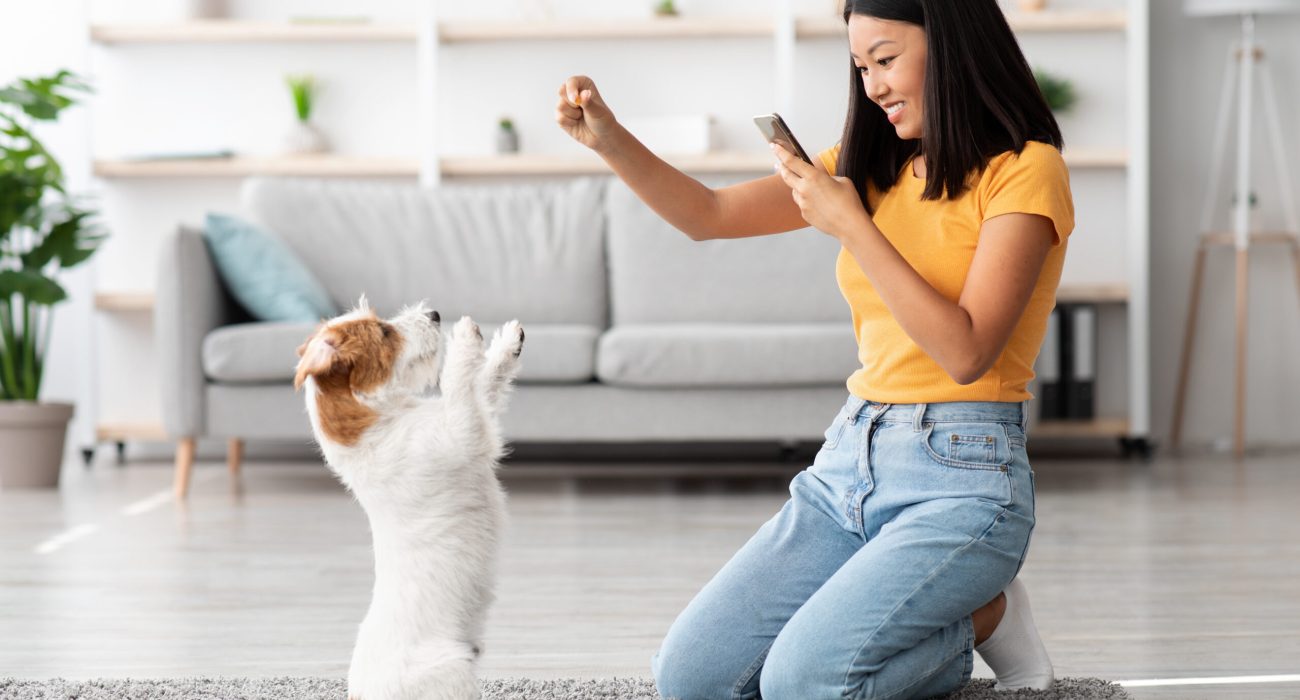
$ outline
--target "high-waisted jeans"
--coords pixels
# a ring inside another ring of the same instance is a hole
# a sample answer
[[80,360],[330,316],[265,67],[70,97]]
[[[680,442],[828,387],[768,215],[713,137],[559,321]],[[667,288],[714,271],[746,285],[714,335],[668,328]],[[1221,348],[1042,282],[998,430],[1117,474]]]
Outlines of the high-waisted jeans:
[[836,416],[812,465],[792,479],[789,500],[713,578],[677,618],[651,664],[660,695],[678,700],[927,698],[957,690],[971,678],[975,632],[970,614],[997,597],[1023,566],[1034,525],[1034,477],[1025,452],[1027,403],[973,402],[891,405],[851,397]]

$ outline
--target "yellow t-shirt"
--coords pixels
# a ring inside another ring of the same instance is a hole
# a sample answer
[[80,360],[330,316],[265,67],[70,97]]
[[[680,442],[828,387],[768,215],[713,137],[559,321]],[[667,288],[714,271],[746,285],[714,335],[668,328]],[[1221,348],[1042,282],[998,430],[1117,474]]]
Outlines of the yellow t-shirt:
[[[850,307],[862,365],[847,381],[848,390],[857,397],[884,403],[930,403],[960,401],[1015,402],[1033,398],[1027,388],[1053,306],[1074,216],[1068,169],[1059,151],[1049,144],[1029,141],[1019,155],[1009,151],[994,157],[983,171],[970,175],[972,187],[956,199],[920,200],[926,181],[914,175],[910,161],[901,172],[895,185],[882,195],[872,185],[868,193],[877,227],[913,268],[947,299],[958,302],[975,251],[983,222],[1000,214],[1023,213],[1042,215],[1052,220],[1057,234],[1026,309],[998,360],[984,376],[969,385],[959,385],[905,333],[850,253],[842,248],[837,260],[836,274],[840,289]],[[839,144],[819,154],[826,171],[835,173],[840,149]]]

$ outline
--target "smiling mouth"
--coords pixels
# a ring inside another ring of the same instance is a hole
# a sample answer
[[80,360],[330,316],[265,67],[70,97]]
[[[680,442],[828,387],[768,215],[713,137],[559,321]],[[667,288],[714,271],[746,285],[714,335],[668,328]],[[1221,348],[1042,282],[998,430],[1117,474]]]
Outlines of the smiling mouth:
[[888,116],[892,116],[901,110],[906,106],[906,102],[897,102],[883,108]]

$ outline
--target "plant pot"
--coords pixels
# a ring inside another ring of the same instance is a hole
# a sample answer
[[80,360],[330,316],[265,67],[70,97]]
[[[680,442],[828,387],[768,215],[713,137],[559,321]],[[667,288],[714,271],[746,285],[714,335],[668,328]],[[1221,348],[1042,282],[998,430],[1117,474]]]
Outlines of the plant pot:
[[284,142],[284,149],[287,154],[296,155],[322,153],[328,150],[328,142],[323,133],[311,123],[307,121],[295,120],[285,135]]
[[0,490],[31,488],[57,488],[63,459],[66,432],[75,407],[68,403],[37,403],[25,401],[0,401]]
[[499,129],[496,136],[496,148],[498,153],[505,154],[517,153],[519,150],[519,140],[517,131],[513,129]]

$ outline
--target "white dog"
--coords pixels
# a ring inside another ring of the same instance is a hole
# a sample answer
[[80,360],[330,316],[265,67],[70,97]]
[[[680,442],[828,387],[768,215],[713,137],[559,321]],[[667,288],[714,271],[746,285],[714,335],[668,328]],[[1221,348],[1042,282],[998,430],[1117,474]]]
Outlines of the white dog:
[[444,345],[438,314],[418,304],[387,320],[379,319],[362,298],[358,309],[323,323],[300,348],[294,387],[304,388],[312,428],[328,465],[356,497],[369,517],[374,541],[375,581],[371,605],[360,627],[348,677],[348,695],[353,700],[462,700],[480,697],[475,671],[487,608],[492,600],[496,550],[505,515],[505,498],[494,471],[504,452],[498,420],[518,368],[524,333],[516,320],[502,326],[485,352],[480,328],[467,316],[459,320],[447,345],[440,397],[425,394],[439,383],[439,362]]

